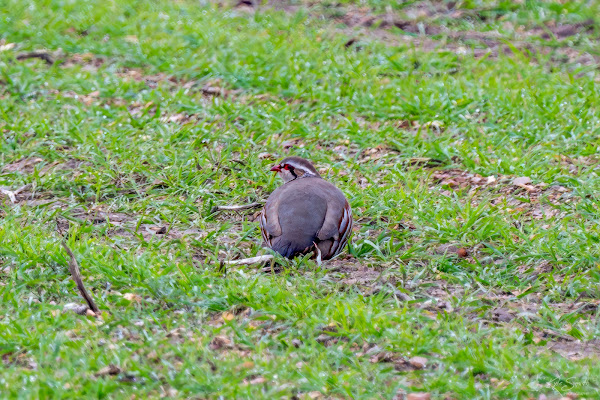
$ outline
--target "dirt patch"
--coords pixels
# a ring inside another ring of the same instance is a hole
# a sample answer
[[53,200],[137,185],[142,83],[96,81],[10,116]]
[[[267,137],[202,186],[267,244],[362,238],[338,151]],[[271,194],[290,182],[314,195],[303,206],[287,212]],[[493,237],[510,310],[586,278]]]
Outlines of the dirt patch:
[[334,19],[351,27],[361,26],[364,27],[372,27],[380,29],[387,29],[395,27],[407,33],[431,35],[437,35],[443,32],[442,28],[436,26],[426,25],[420,22],[399,19],[398,17],[392,14],[374,15],[363,9],[349,9],[342,17],[334,17]]
[[360,261],[347,254],[343,259],[339,258],[329,262],[327,265],[327,269],[332,272],[335,272],[341,279],[339,280],[342,285],[356,287],[366,285],[370,287],[382,277],[384,270],[365,265]]
[[61,170],[67,171],[70,170],[76,170],[86,163],[81,160],[74,159],[58,160],[50,163],[44,164],[45,160],[38,157],[28,157],[26,158],[22,158],[14,162],[5,165],[0,171],[7,173],[14,173],[16,172],[27,175],[32,174],[39,165],[43,164],[42,168],[38,169],[40,177],[54,171]]
[[[108,105],[112,107],[126,107],[132,116],[137,117],[144,115],[154,116],[158,106],[153,102],[142,103],[138,101],[132,102],[126,99],[113,97],[107,98],[101,96],[99,91],[94,91],[89,93],[83,94],[72,91],[65,91],[51,90],[50,93],[54,95],[77,100],[86,106],[97,106]],[[232,98],[239,93],[239,91],[226,89],[225,87],[214,86],[214,82],[208,82],[203,85],[197,82],[183,82],[175,79],[164,74],[156,75],[144,75],[138,80],[145,82],[148,87],[152,89],[156,88],[160,82],[165,82],[175,88],[180,88],[184,90],[194,89],[201,92],[206,99],[214,97]],[[170,114],[164,114],[160,117],[162,122],[168,122],[184,124],[199,121],[199,116],[193,114],[181,113],[174,113]]]
[[[175,112],[176,113],[162,113],[159,120],[164,123],[169,123],[181,125],[194,124],[198,123],[201,119],[200,115],[195,114]],[[153,102],[141,103],[136,101],[127,105],[127,109],[132,118],[140,118],[146,116],[152,117],[155,116],[159,106]],[[124,102],[119,102],[119,105],[124,105]],[[115,104],[114,99],[112,104]]]
[[[338,282],[343,290],[356,290],[367,296],[383,293],[393,296],[402,301],[406,301],[418,299],[419,301],[415,303],[415,307],[426,309],[430,311],[452,310],[449,300],[453,297],[462,297],[465,291],[463,286],[450,284],[445,280],[421,281],[413,286],[402,274],[400,270],[396,265],[390,264],[382,266],[381,262],[370,263],[363,259],[358,259],[346,254],[345,257],[332,260],[325,265],[328,274],[333,280]],[[426,269],[426,263],[422,262],[422,267]]]
[[406,372],[407,371],[421,370],[430,367],[427,359],[423,357],[415,357],[409,358],[400,353],[383,348],[377,345],[366,343],[359,347],[355,342],[352,348],[357,358],[366,358],[372,363],[382,363],[391,364],[396,371]]
[[23,367],[32,370],[37,370],[37,364],[32,357],[31,357],[25,352],[4,352],[0,357],[3,365],[7,367],[12,365],[13,366]]
[[144,82],[149,88],[153,89],[157,88],[160,83],[165,83],[173,87],[178,88],[190,93],[199,92],[208,97],[217,97],[230,98],[237,97],[242,91],[228,88],[226,83],[221,78],[212,79],[207,81],[187,80],[180,77],[169,75],[165,73],[149,74],[140,69],[125,69],[117,73],[118,76],[125,80],[132,80],[138,82]]
[[1,172],[7,172],[12,173],[17,172],[25,174],[30,174],[34,171],[36,166],[40,163],[44,161],[42,158],[36,157],[26,157],[18,160],[14,162],[7,164],[2,168]]
[[[34,183],[29,183],[19,187],[10,187],[8,188],[0,187],[0,199],[7,198],[9,202],[17,205],[38,206],[48,206],[52,209],[62,208],[67,207],[66,199],[57,198],[54,194],[38,189]],[[52,171],[60,170],[65,171],[73,171],[74,176],[82,172],[78,168],[86,162],[74,159],[68,159],[61,161],[56,161],[45,165],[38,169],[38,176],[42,177]],[[38,158],[23,159],[7,165],[9,171],[15,172],[17,171],[24,174],[31,174],[44,160]]]
[[600,358],[600,340],[596,339],[591,341],[558,341],[550,342],[540,351],[551,351],[557,353],[570,360],[573,361],[592,358],[596,359]]
[[[453,297],[463,297],[465,293],[465,288],[461,285],[451,284],[446,281],[442,280],[425,280],[419,283],[419,288],[421,288],[425,298],[439,302],[448,300]],[[409,289],[413,289],[410,286]]]
[[[238,94],[242,91],[228,88],[224,81],[218,78],[206,81],[187,80],[183,78],[161,72],[153,74],[149,74],[141,68],[130,68],[126,67],[118,70],[115,75],[124,80],[130,80],[138,82],[144,82],[149,88],[154,89],[158,87],[161,82],[182,89],[186,91],[199,92],[208,97],[221,97],[228,98]],[[91,53],[75,54],[67,57],[63,56],[62,68],[71,68],[74,66],[82,66],[85,71],[97,72],[102,67],[109,63],[105,58],[97,56]],[[86,96],[94,98],[98,97],[99,93],[93,91],[92,94],[83,95],[74,93],[71,93],[71,97],[83,98],[84,104]]]
[[56,198],[53,194],[46,192],[40,192],[33,190],[27,189],[23,191],[16,194],[16,200],[15,204],[19,205],[36,206],[47,206],[52,210],[66,206],[66,202],[64,202],[64,199],[60,199]]
[[[163,73],[146,75],[139,70],[128,70],[127,72],[115,74],[125,80],[133,80],[145,83],[149,89],[155,89],[162,83],[168,85],[168,90],[183,90],[187,93],[201,93],[202,97],[198,101],[207,105],[216,97],[238,102],[241,90],[228,89],[225,83],[218,79],[205,82],[193,81],[186,81]],[[159,106],[152,101],[144,103],[117,97],[103,97],[99,91],[93,91],[89,93],[78,93],[72,90],[66,91],[50,90],[49,93],[60,97],[73,99],[89,107],[100,107],[105,106],[126,108],[130,115],[135,119],[146,116],[151,117],[155,116]],[[202,115],[182,112],[168,112],[161,110],[160,122],[182,125],[195,124],[201,121]]]
[[[420,3],[416,7],[403,9],[401,14],[390,11],[383,14],[377,14],[365,7],[360,8],[348,5],[324,8],[323,15],[351,27],[359,26],[380,29],[398,28],[405,33],[433,36],[442,34],[455,39],[464,41],[473,40],[480,41],[488,45],[493,44],[497,45],[502,36],[498,32],[492,31],[481,32],[475,31],[454,31],[444,26],[443,20],[451,20],[476,17],[480,21],[488,21],[489,10],[478,10],[452,9],[451,4],[442,5],[431,5],[427,7]],[[530,28],[520,27],[513,29],[511,22],[505,22],[504,28],[515,32],[518,40],[536,36],[546,39],[563,39],[580,34],[589,34],[594,31],[595,23],[590,19],[580,23],[557,24],[553,21],[548,22],[544,25]],[[442,20],[441,24],[435,20]]]
[[143,70],[139,69],[134,69],[126,68],[121,71],[117,72],[116,75],[125,80],[132,80],[138,82],[144,82],[148,87],[153,89],[157,88],[159,83],[163,82],[171,84],[179,84],[181,80],[173,76],[168,75],[164,73],[150,74],[146,74]]
[[[573,24],[557,24],[549,21],[545,26],[529,28],[520,27],[514,28],[510,21],[504,22],[505,29],[514,31],[514,37],[506,37],[495,31],[456,31],[444,26],[444,21],[466,18],[482,21],[499,18],[502,14],[490,9],[456,9],[453,2],[441,4],[418,4],[404,8],[400,14],[390,10],[383,14],[374,13],[371,8],[337,4],[330,6],[317,4],[308,4],[309,14],[315,19],[328,19],[349,28],[340,30],[352,38],[346,43],[346,47],[360,49],[360,38],[373,39],[395,46],[409,44],[425,51],[453,52],[458,54],[471,55],[476,58],[487,57],[497,57],[503,54],[510,55],[517,51],[536,60],[537,55],[551,56],[550,61],[556,64],[570,63],[586,65],[593,65],[600,61],[599,57],[573,47],[567,39],[579,34],[591,34],[595,29],[594,21],[590,20]],[[299,7],[290,5],[284,1],[269,2],[266,7],[291,12],[297,12]],[[559,47],[547,46],[541,43],[531,43],[530,39],[536,38],[544,40],[557,39]],[[512,42],[512,47],[505,44],[505,38]]]
[[82,66],[82,69],[86,71],[95,72],[102,66],[106,63],[106,59],[91,53],[82,53],[84,54],[75,53],[63,59],[62,66],[67,68],[75,66]]
[[552,22],[547,23],[544,27],[537,27],[527,31],[527,35],[538,35],[543,39],[563,39],[580,34],[588,34],[593,32],[594,28],[594,21],[590,19],[580,23],[570,24],[556,24]]
[[557,160],[552,163],[556,164],[561,165],[568,168],[570,174],[576,176],[580,174],[582,169],[596,168],[600,164],[600,160],[595,156],[580,156],[575,158],[571,158],[563,155],[559,155]]
[[399,156],[400,152],[387,146],[383,145],[379,145],[374,147],[361,150],[358,159],[359,164],[376,162],[391,156]]
[[431,177],[434,183],[443,187],[442,194],[450,197],[452,190],[468,189],[474,206],[481,202],[483,193],[476,189],[485,188],[486,192],[498,195],[489,202],[492,206],[504,209],[510,213],[520,213],[523,217],[540,220],[560,216],[560,206],[579,200],[571,194],[572,190],[560,185],[549,185],[543,182],[534,184],[529,177],[493,176],[486,177],[458,169],[449,169],[434,172]]
[[[96,225],[100,225],[107,224],[109,228],[107,232],[108,236],[116,236],[132,238],[140,235],[145,240],[149,240],[154,237],[161,239],[180,239],[184,237],[194,237],[200,240],[207,236],[207,232],[198,229],[187,227],[180,227],[165,221],[160,221],[139,223],[141,216],[117,212],[107,212],[92,208],[91,209],[75,208],[70,211],[68,217],[81,222],[86,222]],[[67,230],[69,221],[62,219],[58,222],[63,224],[62,228]]]
[[77,93],[71,90],[62,92],[57,90],[50,90],[50,93],[56,96],[61,96],[65,98],[69,98],[77,100],[87,106],[91,106],[91,105],[100,103],[100,91],[93,91],[87,94],[83,94]]
[[[484,177],[478,174],[472,173],[458,169],[448,169],[444,170],[436,171],[432,174],[432,179],[435,183],[452,189],[467,188],[472,187],[487,186],[495,183],[498,179],[494,176]],[[504,182],[510,181],[509,178],[499,178]]]

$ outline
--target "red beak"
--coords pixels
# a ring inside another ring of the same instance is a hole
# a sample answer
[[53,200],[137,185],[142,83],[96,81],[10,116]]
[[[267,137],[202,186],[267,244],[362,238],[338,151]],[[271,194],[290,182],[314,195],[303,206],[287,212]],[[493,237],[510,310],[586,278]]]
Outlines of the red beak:
[[273,166],[270,170],[270,171],[279,172],[281,171],[281,167],[278,165]]

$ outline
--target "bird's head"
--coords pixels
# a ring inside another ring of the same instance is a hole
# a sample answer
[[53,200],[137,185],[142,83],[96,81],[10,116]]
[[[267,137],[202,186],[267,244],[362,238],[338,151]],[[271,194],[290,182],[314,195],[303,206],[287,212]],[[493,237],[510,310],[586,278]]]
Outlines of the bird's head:
[[271,171],[277,172],[279,176],[283,179],[284,183],[286,183],[295,179],[305,177],[320,177],[320,175],[310,161],[296,156],[284,158],[279,164],[272,167]]

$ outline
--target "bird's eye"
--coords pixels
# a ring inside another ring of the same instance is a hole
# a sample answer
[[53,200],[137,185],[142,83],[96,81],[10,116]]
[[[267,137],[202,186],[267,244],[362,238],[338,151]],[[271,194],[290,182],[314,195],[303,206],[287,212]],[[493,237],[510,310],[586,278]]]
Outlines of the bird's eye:
[[294,167],[288,164],[286,164],[282,167],[286,170],[294,170]]

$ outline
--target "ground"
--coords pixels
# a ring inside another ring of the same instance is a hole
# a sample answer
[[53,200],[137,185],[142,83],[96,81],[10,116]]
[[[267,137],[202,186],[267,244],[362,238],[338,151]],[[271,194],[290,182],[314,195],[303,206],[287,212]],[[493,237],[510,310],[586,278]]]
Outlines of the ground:
[[[599,105],[599,1],[490,1],[390,2],[386,0],[310,2],[102,1],[0,1],[0,391],[8,398],[85,398],[496,399],[600,398],[600,317]],[[256,211],[214,212],[215,206],[262,203],[280,183],[268,170],[275,161],[290,154],[312,158],[324,177],[344,190],[353,208],[356,222],[352,242],[344,256],[319,267],[310,259],[294,260],[274,270],[260,266],[228,266],[223,262],[262,253]],[[80,265],[83,280],[102,313],[78,315],[72,303],[84,304],[67,269],[69,258],[60,243],[63,235]]]

